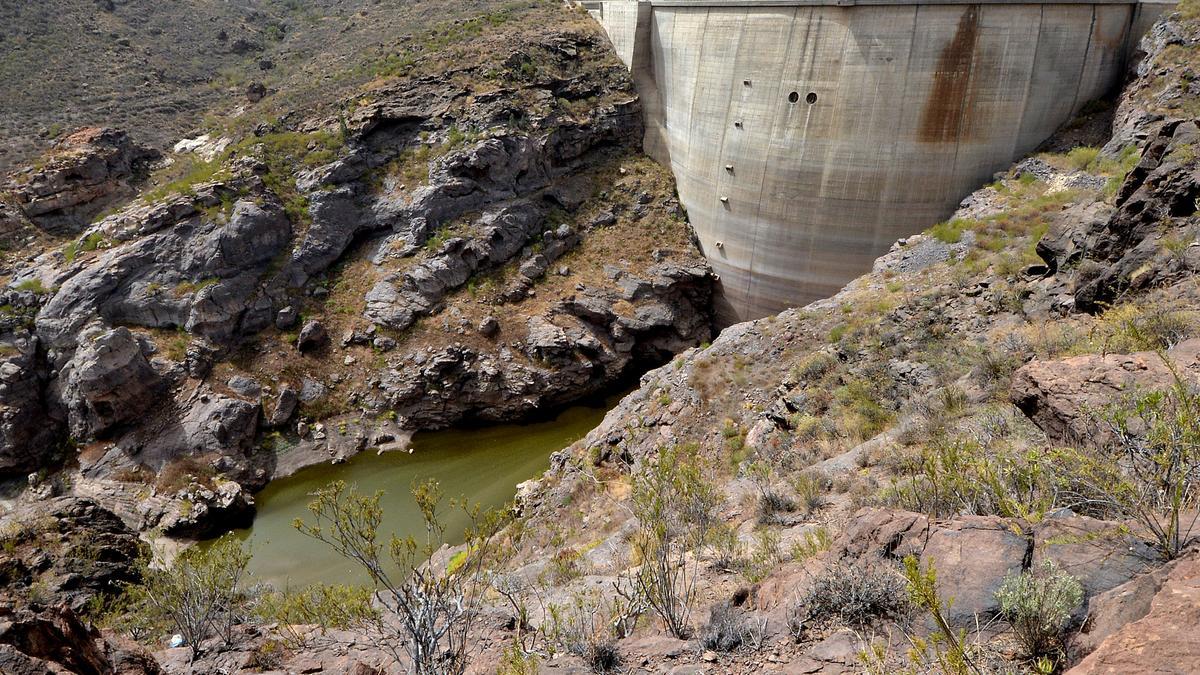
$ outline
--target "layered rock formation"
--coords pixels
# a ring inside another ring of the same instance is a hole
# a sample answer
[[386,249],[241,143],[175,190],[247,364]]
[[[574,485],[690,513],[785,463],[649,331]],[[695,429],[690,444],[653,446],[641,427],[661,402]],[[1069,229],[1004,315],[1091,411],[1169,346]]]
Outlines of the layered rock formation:
[[21,220],[27,219],[41,229],[56,235],[77,233],[96,215],[120,199],[133,195],[130,182],[139,171],[145,171],[148,163],[160,157],[158,152],[136,144],[125,131],[106,128],[86,128],[60,139],[42,164],[12,175],[6,184],[0,184],[0,192],[6,193],[4,200],[9,206],[7,213],[0,213],[0,233],[11,243],[16,243],[11,237]]

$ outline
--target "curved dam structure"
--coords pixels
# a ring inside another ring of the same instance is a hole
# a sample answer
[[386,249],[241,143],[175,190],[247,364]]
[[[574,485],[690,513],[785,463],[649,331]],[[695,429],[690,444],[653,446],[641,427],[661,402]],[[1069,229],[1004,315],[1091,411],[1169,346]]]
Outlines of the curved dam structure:
[[724,323],[754,318],[831,295],[866,270],[896,239],[923,230],[950,215],[961,199],[1047,138],[1087,103],[1110,92],[1119,82],[1130,46],[1169,5],[1112,0],[1038,2],[905,0],[608,0],[582,3],[603,26],[636,81],[647,115],[645,147],[650,155],[673,169],[681,200],[723,287],[718,314]]

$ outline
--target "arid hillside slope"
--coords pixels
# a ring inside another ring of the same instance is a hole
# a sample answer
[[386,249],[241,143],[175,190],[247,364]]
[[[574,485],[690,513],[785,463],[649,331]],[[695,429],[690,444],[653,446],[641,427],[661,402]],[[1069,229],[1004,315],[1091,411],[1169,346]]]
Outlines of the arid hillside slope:
[[384,72],[406,49],[406,41],[435,21],[449,21],[530,4],[497,0],[406,0],[383,2],[372,0],[193,0],[165,2],[158,0],[11,0],[0,5],[0,172],[32,159],[60,135],[82,126],[109,126],[132,132],[143,142],[163,150],[194,129],[230,114],[259,107],[256,90],[286,92],[292,109],[335,104],[342,94]]

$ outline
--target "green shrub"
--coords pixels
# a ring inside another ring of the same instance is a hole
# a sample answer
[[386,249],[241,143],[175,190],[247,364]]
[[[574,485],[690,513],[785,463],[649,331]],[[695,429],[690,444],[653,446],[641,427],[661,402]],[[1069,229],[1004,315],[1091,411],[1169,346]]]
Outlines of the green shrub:
[[1191,311],[1170,309],[1154,304],[1142,304],[1130,302],[1106,310],[1091,331],[1085,351],[1098,351],[1106,353],[1125,353],[1135,351],[1169,349],[1196,334],[1196,313]]
[[846,435],[852,438],[865,439],[875,436],[891,424],[895,413],[883,407],[877,398],[879,391],[878,386],[865,380],[851,380],[834,391],[834,397],[840,413],[839,426]]
[[928,230],[929,234],[940,241],[950,244],[960,242],[964,231],[971,228],[976,223],[966,219],[956,218],[949,221],[944,221],[936,224]]
[[176,285],[173,290],[173,294],[177,297],[182,297],[194,294],[220,282],[219,278],[207,278],[196,282],[186,281],[181,282]]
[[939,594],[936,569],[932,561],[923,570],[916,555],[908,555],[903,562],[904,568],[903,572],[911,605],[927,613],[935,626],[935,631],[926,638],[914,638],[908,657],[915,668],[913,672],[938,672],[947,675],[978,675],[984,672],[977,663],[977,649],[967,644],[966,630],[953,631],[945,616],[953,599],[943,601]]
[[793,542],[790,553],[793,560],[802,561],[815,556],[827,550],[832,546],[833,540],[832,536],[827,528],[822,526],[805,533],[803,539]]
[[754,544],[747,557],[739,561],[738,568],[743,577],[751,583],[758,583],[767,577],[777,566],[781,561],[780,538],[777,533],[767,528],[760,528],[754,532]]
[[798,507],[804,514],[809,515],[821,508],[825,502],[824,493],[825,483],[821,477],[807,473],[802,473],[795,476],[791,482],[798,499]]
[[245,621],[249,616],[255,600],[253,591],[243,586],[251,553],[232,535],[227,535],[206,546],[193,546],[179,555],[170,567],[163,569],[152,568],[146,563],[142,568],[142,584],[129,587],[131,613],[145,617],[156,617],[160,625],[170,626],[181,635],[193,654],[199,653],[202,644],[210,637],[217,637],[225,645],[229,644],[234,626]]
[[[816,352],[809,355],[790,369],[789,375],[793,380],[800,381],[819,379],[836,366],[838,358],[824,352]],[[837,341],[835,338],[830,341]],[[841,339],[839,334],[837,339]]]
[[[1101,453],[1060,449],[1059,476],[1063,497],[1070,505],[1089,514],[1120,520],[1129,519],[1138,523],[1141,536],[1146,536],[1164,558],[1172,559],[1180,555],[1197,533],[1196,513],[1200,506],[1200,393],[1174,372],[1175,384],[1165,391],[1137,392],[1095,413],[1097,420],[1112,432],[1113,440]],[[1175,367],[1163,357],[1170,368]]]
[[514,640],[502,653],[497,670],[497,675],[537,675],[539,671],[539,660],[536,654],[526,652],[518,641]]
[[1018,454],[999,446],[986,450],[975,441],[955,438],[937,438],[923,448],[907,470],[908,478],[899,480],[884,493],[882,501],[936,517],[950,517],[961,513],[1040,519],[1041,515],[1055,506],[1058,495],[1054,454],[1038,451]]
[[301,533],[322,542],[367,573],[374,583],[374,588],[390,616],[371,622],[378,639],[394,645],[398,642],[411,663],[411,672],[417,675],[460,674],[466,669],[472,644],[469,639],[476,613],[467,609],[479,601],[487,586],[484,576],[496,552],[496,535],[505,520],[498,514],[485,512],[458,499],[451,503],[470,523],[463,535],[467,554],[454,570],[426,563],[449,542],[442,508],[443,494],[435,480],[412,484],[411,493],[425,526],[425,536],[397,537],[381,540],[379,529],[383,521],[380,492],[367,496],[339,481],[313,493],[314,500],[308,504],[311,520],[296,519],[293,524]]
[[995,595],[1002,612],[1030,657],[1045,656],[1062,650],[1065,630],[1083,598],[1083,588],[1076,578],[1062,570],[1052,560],[1045,560],[1042,565],[1020,573],[1007,575]]
[[1087,146],[1073,148],[1067,153],[1066,157],[1068,164],[1074,169],[1084,171],[1092,169],[1099,155],[1099,148]]
[[26,291],[31,292],[37,295],[44,295],[50,292],[45,286],[41,280],[37,278],[31,278],[16,285],[16,290],[21,291]]
[[571,594],[568,604],[551,603],[546,607],[547,619],[541,630],[553,650],[561,649],[582,659],[594,673],[608,673],[619,669],[621,659],[615,645],[615,639],[627,636],[631,621],[636,623],[636,616],[640,610],[631,613],[630,607],[618,601],[609,601],[595,592],[581,593],[577,592]]
[[192,195],[194,187],[199,184],[218,180],[227,175],[223,168],[223,163],[229,156],[228,151],[210,161],[204,162],[192,159],[180,177],[164,185],[143,194],[142,199],[147,203],[154,203],[172,195],[180,194],[188,196]]
[[676,638],[685,639],[691,636],[690,615],[696,592],[696,568],[686,564],[690,551],[706,542],[716,522],[716,512],[722,500],[721,494],[706,474],[707,467],[694,449],[687,446],[662,448],[655,462],[633,477],[631,502],[639,527],[633,538],[635,553],[641,564],[624,573],[616,591],[632,605],[649,606]]
[[265,621],[278,624],[291,644],[301,645],[306,642],[306,634],[291,627],[315,625],[320,627],[322,633],[330,629],[343,630],[361,626],[379,619],[379,611],[372,606],[373,591],[365,586],[333,585],[315,585],[300,590],[269,593],[262,597],[255,609],[255,613]]

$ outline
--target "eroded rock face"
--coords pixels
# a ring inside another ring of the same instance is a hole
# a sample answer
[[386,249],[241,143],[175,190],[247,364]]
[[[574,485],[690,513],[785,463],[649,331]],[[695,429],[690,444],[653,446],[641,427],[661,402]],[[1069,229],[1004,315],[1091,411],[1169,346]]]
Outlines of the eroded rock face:
[[[584,167],[590,155],[612,148],[634,147],[641,136],[640,101],[633,95],[626,102],[594,107],[586,120],[556,120],[551,129],[527,132],[508,130],[451,151],[433,162],[426,182],[403,197],[377,193],[363,185],[363,176],[397,150],[413,144],[419,128],[439,120],[449,105],[469,93],[455,84],[423,77],[401,89],[379,91],[376,102],[359,108],[347,123],[360,131],[362,144],[334,162],[301,175],[296,185],[308,194],[312,223],[294,252],[283,275],[297,288],[338,260],[357,235],[390,229],[397,240],[405,242],[402,255],[410,255],[421,246],[436,226],[477,210],[494,213],[480,223],[491,231],[459,255],[450,255],[413,281],[394,279],[372,291],[379,319],[401,324],[408,320],[407,304],[422,308],[435,289],[426,286],[420,294],[398,292],[401,287],[438,278],[438,283],[455,287],[452,280],[482,262],[503,261],[522,248],[528,235],[519,230],[533,225],[527,197]],[[476,96],[474,116],[494,122],[513,113],[503,96]],[[402,306],[389,314],[379,308],[392,303]],[[570,195],[555,194],[559,203],[573,199]]]
[[[1017,370],[1013,378],[1010,393],[1011,400],[1057,443],[1100,443],[1110,435],[1099,418],[1105,408],[1119,401],[1122,396],[1170,388],[1174,383],[1174,375],[1160,356],[1153,351],[1125,355],[1088,355],[1051,361],[1034,361]],[[1193,338],[1166,352],[1180,374],[1200,381],[1200,341]]]
[[1049,559],[1078,579],[1084,590],[1085,602],[1076,612],[1082,618],[1093,598],[1140,575],[1155,564],[1155,553],[1141,542],[1123,532],[1119,524],[1061,513],[1034,524],[992,516],[958,516],[951,520],[932,520],[921,514],[881,509],[864,509],[857,512],[834,548],[841,559],[851,561],[881,557],[896,560],[915,554],[923,565],[933,565],[937,569],[939,594],[955,600],[946,616],[954,625],[967,628],[998,614],[999,608],[995,595],[1006,575],[1019,573]]
[[83,622],[76,613],[66,606],[38,610],[6,608],[0,611],[0,672],[13,675],[41,675],[64,672],[81,675],[159,675],[162,670],[149,654],[131,642],[103,636],[96,628]]
[[252,446],[257,432],[260,408],[256,403],[215,393],[202,388],[176,402],[179,412],[173,416],[175,424],[166,429],[159,427],[150,434],[144,434],[139,457],[155,466],[160,466],[179,456],[223,455],[236,458]]
[[1063,275],[1071,278],[1074,309],[1090,312],[1098,312],[1115,302],[1119,296],[1166,283],[1200,267],[1200,257],[1190,248],[1179,251],[1170,244],[1173,239],[1186,241],[1194,238],[1185,229],[1196,210],[1196,198],[1200,196],[1200,161],[1193,149],[1200,138],[1200,129],[1194,121],[1171,120],[1157,126],[1145,145],[1139,162],[1124,180],[1115,198],[1115,209],[1104,205],[1092,206],[1055,221],[1054,226],[1038,245],[1037,252],[1046,262],[1051,275],[1071,266],[1072,271]]
[[[176,148],[222,162],[213,179],[170,194],[152,193],[87,226],[66,230],[77,238],[4,260],[9,281],[0,303],[16,309],[0,316],[0,343],[26,341],[12,354],[1,356],[0,471],[39,469],[45,459],[26,451],[42,442],[31,433],[74,438],[84,447],[76,485],[137,524],[183,535],[216,532],[245,517],[253,502],[245,496],[265,483],[276,465],[269,449],[258,453],[261,429],[317,448],[312,457],[343,456],[409,428],[450,425],[464,419],[509,420],[577,400],[610,386],[639,367],[709,338],[710,271],[687,239],[687,225],[665,172],[640,157],[641,110],[630,80],[599,32],[568,26],[545,31],[512,55],[518,71],[527,52],[544,66],[534,78],[516,74],[497,90],[492,65],[476,64],[488,85],[477,91],[472,79],[423,74],[383,83],[346,118],[307,119],[295,114],[256,129],[257,138],[196,139]],[[124,136],[99,134],[89,142],[112,148],[103,170],[80,159],[80,177],[30,179],[64,210],[92,208],[85,189],[92,176],[99,188],[137,173],[137,153]],[[0,231],[34,228],[24,207],[38,200],[1,200]],[[163,493],[130,505],[148,478],[171,469],[173,478],[204,474],[181,492],[179,480],[163,481]],[[612,250],[610,227],[629,228],[639,220],[639,245],[628,261]],[[464,285],[502,279],[510,269],[512,288],[464,301]],[[323,423],[339,415],[396,424],[345,423],[357,433],[350,439]],[[619,285],[600,279],[599,259],[625,270]],[[565,340],[551,349],[540,337],[539,320]],[[602,240],[586,260],[563,257],[589,245],[592,233]],[[445,325],[441,334],[418,333],[420,318]],[[237,481],[244,494],[222,493],[220,480]],[[193,505],[186,512],[167,503],[176,497]],[[461,310],[476,303],[494,305],[483,313]],[[50,200],[32,207],[49,219]]]
[[169,510],[163,514],[158,522],[158,526],[168,536],[201,539],[218,535],[232,529],[247,527],[251,524],[255,511],[254,498],[237,483],[232,481],[223,481],[212,488],[191,486],[175,497]]
[[82,610],[93,597],[102,594],[116,595],[122,591],[122,584],[138,580],[137,562],[143,553],[143,545],[136,534],[115,515],[91,500],[72,497],[59,497],[46,501],[29,503],[6,515],[1,522],[9,534],[4,552],[0,552],[0,596],[11,602],[23,602],[22,592],[36,581],[51,605],[61,603],[76,611]]
[[484,214],[480,219],[481,229],[479,235],[468,239],[457,237],[446,241],[432,257],[399,276],[390,277],[377,283],[366,296],[365,317],[396,330],[407,329],[418,317],[429,314],[448,293],[464,284],[476,271],[496,266],[508,260],[521,250],[543,221],[543,214],[529,202],[519,202]]
[[6,335],[0,342],[0,475],[19,473],[32,471],[55,459],[52,455],[61,435],[57,426],[50,419],[50,414],[41,395],[47,377],[38,353],[39,343],[37,337],[23,329]]
[[517,344],[529,361],[518,362],[502,348],[499,352],[484,352],[458,345],[408,357],[412,367],[389,368],[379,383],[387,405],[416,427],[443,427],[465,417],[497,421],[523,416],[603,389],[622,379],[636,363],[660,362],[681,350],[708,339],[711,329],[708,321],[711,292],[711,270],[699,259],[682,264],[665,261],[648,269],[648,278],[629,276],[623,295],[585,286],[575,297],[555,304],[548,312],[525,319],[523,323],[507,328],[498,322],[497,330],[524,336]]
[[39,613],[26,610],[14,612],[0,619],[0,668],[6,673],[18,674],[49,673],[59,669],[83,675],[101,675],[112,671],[112,665],[104,651],[102,639],[97,630],[86,625],[68,608],[64,606]]
[[1074,675],[1090,675],[1104,673],[1189,673],[1200,663],[1200,633],[1195,629],[1200,623],[1200,555],[1194,552],[1161,569],[1109,591],[1098,600],[1076,646],[1089,655],[1067,673]]
[[128,182],[140,164],[158,158],[159,153],[134,143],[125,131],[107,128],[85,128],[60,140],[48,157],[46,164],[35,170],[12,177],[7,187],[13,194],[23,213],[39,227],[57,235],[77,233],[98,213],[118,198],[132,194]]
[[262,204],[247,200],[236,202],[228,218],[214,218],[191,212],[167,228],[105,252],[87,267],[65,280],[37,317],[37,331],[51,346],[72,347],[76,332],[97,317],[111,323],[162,328],[179,328],[224,342],[243,329],[262,329],[272,321],[271,305],[254,302],[259,280],[271,259],[290,241],[291,227],[278,201],[264,195]]
[[125,326],[97,333],[85,334],[79,347],[59,378],[61,385],[61,399],[66,410],[70,431],[75,438],[91,438],[108,435],[120,425],[135,420],[158,403],[165,389],[165,383],[148,361],[149,347]]

